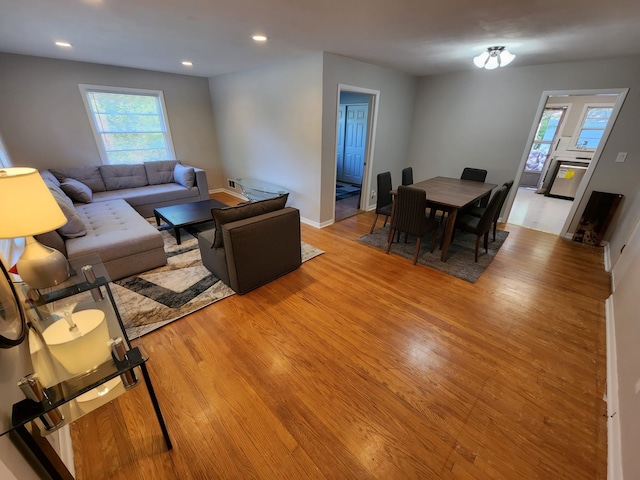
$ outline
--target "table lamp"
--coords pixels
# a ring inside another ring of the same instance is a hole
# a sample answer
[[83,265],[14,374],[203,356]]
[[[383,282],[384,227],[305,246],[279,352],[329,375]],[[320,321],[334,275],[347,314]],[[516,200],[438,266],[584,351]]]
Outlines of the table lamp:
[[54,286],[66,280],[69,276],[69,268],[67,259],[61,252],[38,243],[33,236],[54,230],[64,225],[68,221],[38,171],[32,168],[16,168],[0,168],[0,238],[7,239],[25,237],[26,241],[25,249],[17,264],[17,271],[23,281],[33,288],[42,288]]

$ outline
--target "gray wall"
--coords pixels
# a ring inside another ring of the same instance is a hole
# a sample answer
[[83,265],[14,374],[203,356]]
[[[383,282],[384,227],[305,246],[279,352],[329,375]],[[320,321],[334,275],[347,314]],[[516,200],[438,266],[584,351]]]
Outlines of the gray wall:
[[320,222],[319,194],[320,190],[320,160],[322,101],[322,54],[318,53],[256,69],[210,78],[209,83],[220,148],[220,156],[225,179],[244,177],[260,179],[286,188],[290,193],[288,205],[298,208],[304,221],[316,225]]
[[[458,176],[465,166],[488,168],[487,181],[499,184],[515,177],[518,171],[530,129],[543,91],[589,89],[631,88],[625,102],[572,224],[569,231],[574,229],[593,189],[626,195],[617,219],[612,225],[606,238],[611,244],[611,257],[614,264],[640,213],[632,207],[632,201],[640,184],[640,138],[637,124],[640,117],[640,56],[616,59],[525,67],[512,67],[491,71],[481,70],[421,78],[416,103],[409,157],[416,178],[426,178],[437,175]],[[618,151],[629,152],[626,163],[614,163]]]
[[36,168],[59,167],[102,163],[78,86],[82,83],[111,86],[163,90],[176,156],[184,163],[197,166],[206,170],[210,188],[222,187],[207,79],[196,77],[85,63],[0,53],[0,129],[8,154],[16,166],[31,166]]
[[372,171],[368,185],[363,185],[364,197],[368,203],[367,208],[375,207],[375,201],[369,194],[375,187],[376,174],[390,170],[394,184],[400,184],[401,170],[408,165],[408,145],[412,122],[414,100],[417,88],[417,79],[409,75],[325,52],[324,57],[323,82],[322,151],[322,183],[321,218],[326,222],[333,218],[336,165],[336,132],[338,84],[380,91],[380,96]]

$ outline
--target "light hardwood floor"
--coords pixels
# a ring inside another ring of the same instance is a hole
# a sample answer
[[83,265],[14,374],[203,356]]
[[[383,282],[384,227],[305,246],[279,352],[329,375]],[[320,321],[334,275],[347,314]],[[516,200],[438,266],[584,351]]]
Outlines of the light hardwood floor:
[[602,250],[509,224],[510,234],[497,257],[475,285],[357,243],[355,239],[371,228],[371,212],[352,217],[322,230],[302,225],[303,240],[327,252],[291,273],[244,296],[232,296],[133,342],[144,345],[150,356],[149,368],[175,448],[167,452],[143,385],[71,425],[78,479],[477,479],[606,479],[605,331],[604,300],[609,294],[610,277],[603,272]]

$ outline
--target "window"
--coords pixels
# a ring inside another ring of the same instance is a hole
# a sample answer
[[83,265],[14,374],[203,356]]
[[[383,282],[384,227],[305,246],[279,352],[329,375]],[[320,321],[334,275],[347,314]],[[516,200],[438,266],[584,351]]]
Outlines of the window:
[[12,166],[12,164],[7,153],[1,138],[0,139],[0,167],[4,168],[8,168]]
[[613,110],[613,106],[586,106],[583,115],[582,121],[576,135],[575,148],[579,150],[586,150],[595,151],[599,144],[610,117]]
[[558,130],[562,122],[566,107],[557,107],[553,108],[545,108],[542,115],[535,138],[526,163],[525,171],[530,172],[542,172],[544,166],[549,156],[557,135]]
[[118,164],[137,163],[146,161],[171,160],[175,159],[162,91],[155,91],[86,85],[79,85],[103,162],[107,164]]

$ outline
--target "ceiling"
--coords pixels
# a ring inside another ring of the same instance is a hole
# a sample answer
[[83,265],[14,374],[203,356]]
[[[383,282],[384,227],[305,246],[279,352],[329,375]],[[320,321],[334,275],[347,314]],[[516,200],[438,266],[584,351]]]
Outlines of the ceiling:
[[[350,0],[0,0],[0,51],[14,53],[99,63],[208,77],[250,68],[313,52],[325,51],[418,75],[426,75],[473,69],[472,58],[489,46],[504,45],[517,56],[512,65],[520,66],[640,54],[640,2],[636,0],[610,0],[606,2],[586,2],[582,0],[483,0]],[[270,36],[266,44],[257,44],[250,38],[255,32]],[[71,43],[73,48],[60,48],[53,44],[60,39]],[[182,60],[192,60],[194,67],[181,66]]]

